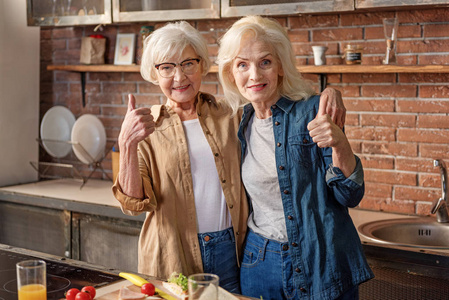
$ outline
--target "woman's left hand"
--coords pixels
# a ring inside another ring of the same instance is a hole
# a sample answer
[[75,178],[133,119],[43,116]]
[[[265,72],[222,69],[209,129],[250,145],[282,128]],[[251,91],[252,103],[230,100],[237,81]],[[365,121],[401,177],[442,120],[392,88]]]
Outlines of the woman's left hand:
[[330,117],[326,112],[327,105],[325,101],[320,101],[319,110],[314,120],[310,121],[307,127],[310,135],[315,143],[321,148],[328,147],[337,147],[343,143],[348,143],[347,139],[341,128],[335,124]]

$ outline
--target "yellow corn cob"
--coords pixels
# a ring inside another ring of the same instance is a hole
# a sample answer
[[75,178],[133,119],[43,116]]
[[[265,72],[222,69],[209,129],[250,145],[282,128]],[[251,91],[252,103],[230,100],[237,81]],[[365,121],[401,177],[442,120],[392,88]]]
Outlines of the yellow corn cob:
[[119,276],[124,278],[128,280],[135,285],[141,287],[144,283],[148,283],[148,281],[141,277],[135,274],[123,272],[121,272],[120,271]]

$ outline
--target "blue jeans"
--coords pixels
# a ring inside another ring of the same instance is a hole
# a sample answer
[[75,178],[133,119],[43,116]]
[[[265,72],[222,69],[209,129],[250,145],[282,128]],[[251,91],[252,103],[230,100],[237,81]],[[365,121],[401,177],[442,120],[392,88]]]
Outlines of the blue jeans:
[[[299,291],[299,287],[295,287],[293,280],[293,271],[291,258],[289,250],[283,250],[284,245],[288,245],[288,243],[282,243],[262,237],[249,229],[244,248],[244,254],[240,272],[242,294],[246,296],[250,296],[258,299],[262,296],[264,300],[300,299],[301,292]],[[358,300],[358,286],[355,286],[339,297],[338,300]]]
[[207,273],[212,273],[219,276],[219,285],[230,292],[241,294],[240,289],[239,270],[237,262],[235,241],[232,227],[221,231],[198,234],[204,272]]

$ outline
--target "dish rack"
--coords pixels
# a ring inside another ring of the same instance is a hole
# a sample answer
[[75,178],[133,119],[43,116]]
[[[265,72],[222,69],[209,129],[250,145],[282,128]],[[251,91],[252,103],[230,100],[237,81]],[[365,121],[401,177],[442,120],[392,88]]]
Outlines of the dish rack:
[[[101,164],[104,159],[111,150],[112,150],[114,143],[106,142],[112,145],[107,145],[103,155],[99,160],[95,160],[80,142],[66,141],[38,138],[36,140],[43,149],[46,150],[42,142],[51,142],[69,144],[81,152],[93,162],[87,165],[91,170],[88,176],[83,176],[77,167],[73,164],[59,162],[61,158],[57,158],[58,162],[35,162],[30,162],[31,166],[38,172],[40,178],[55,179],[68,178],[82,181],[80,188],[81,190],[83,187],[95,172],[95,171],[100,170],[109,180],[113,181],[107,172],[104,170]],[[52,173],[53,169],[58,171]],[[73,148],[72,148],[71,152],[73,152]]]

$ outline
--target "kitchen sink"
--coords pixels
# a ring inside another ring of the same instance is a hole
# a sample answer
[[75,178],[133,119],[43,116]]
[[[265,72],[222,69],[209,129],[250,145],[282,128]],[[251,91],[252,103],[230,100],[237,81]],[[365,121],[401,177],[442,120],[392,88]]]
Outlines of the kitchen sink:
[[370,241],[385,244],[409,247],[436,249],[449,249],[449,223],[440,223],[431,218],[420,217],[422,218],[405,218],[380,220],[361,224],[358,228],[359,233],[364,237]]

